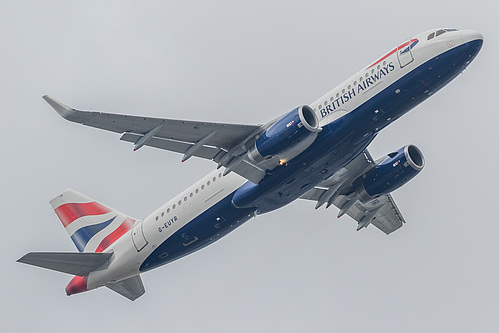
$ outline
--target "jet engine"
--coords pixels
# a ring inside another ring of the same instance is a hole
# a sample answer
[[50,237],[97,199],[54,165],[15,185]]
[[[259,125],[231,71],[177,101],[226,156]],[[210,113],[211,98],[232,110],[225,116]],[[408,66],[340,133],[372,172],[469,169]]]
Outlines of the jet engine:
[[285,163],[298,155],[311,145],[320,131],[318,118],[315,112],[308,106],[304,105],[296,108],[279,119],[273,124],[257,139],[248,152],[248,156],[253,163],[266,165],[270,169],[279,164]]
[[359,179],[356,192],[362,202],[366,202],[382,195],[387,194],[397,189],[406,183],[419,173],[423,168],[425,163],[424,158],[420,150],[415,145],[408,145],[401,148],[395,152],[391,153],[383,160]]

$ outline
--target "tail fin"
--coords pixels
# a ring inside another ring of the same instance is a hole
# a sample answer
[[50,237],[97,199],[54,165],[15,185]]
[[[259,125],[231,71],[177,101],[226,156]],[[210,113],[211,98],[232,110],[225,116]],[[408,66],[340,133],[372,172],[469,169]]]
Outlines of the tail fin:
[[135,222],[135,220],[119,212],[99,203],[80,193],[69,189],[50,201],[50,203],[69,235],[80,252],[102,252],[124,234],[131,229]]

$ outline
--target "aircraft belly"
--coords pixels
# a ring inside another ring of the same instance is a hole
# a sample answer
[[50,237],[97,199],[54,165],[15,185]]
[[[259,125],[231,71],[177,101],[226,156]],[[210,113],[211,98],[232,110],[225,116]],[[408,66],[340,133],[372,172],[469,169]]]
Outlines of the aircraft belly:
[[145,260],[140,267],[141,272],[149,270],[168,263],[198,250],[216,241],[231,232],[255,215],[252,209],[239,209],[234,207],[231,202],[234,192],[233,192],[187,223],[170,236],[153,251]]

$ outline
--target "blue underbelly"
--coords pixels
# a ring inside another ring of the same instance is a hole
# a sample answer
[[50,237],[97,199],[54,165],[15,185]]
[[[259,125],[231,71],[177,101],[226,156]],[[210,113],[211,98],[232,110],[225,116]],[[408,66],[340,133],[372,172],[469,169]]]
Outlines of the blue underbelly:
[[199,215],[180,229],[167,239],[149,255],[140,267],[140,271],[147,271],[180,258],[198,250],[218,240],[232,231],[254,216],[252,209],[238,209],[233,206],[231,202],[234,193],[232,193]]

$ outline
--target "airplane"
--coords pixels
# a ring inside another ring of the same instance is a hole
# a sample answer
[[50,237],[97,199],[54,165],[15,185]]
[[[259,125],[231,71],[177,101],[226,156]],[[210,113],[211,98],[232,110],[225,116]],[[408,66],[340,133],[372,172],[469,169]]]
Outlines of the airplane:
[[421,152],[415,145],[409,144],[377,160],[373,159],[367,148],[380,131],[439,90],[464,71],[481,49],[484,37],[476,31],[449,29],[433,29],[406,40],[309,105],[302,105],[264,125],[248,125],[165,119],[90,111],[82,111],[71,108],[48,96],[42,98],[62,116],[69,121],[122,134],[120,140],[132,143],[134,151],[146,146],[181,153],[183,162],[194,156],[214,161],[218,168],[141,220],[132,218],[73,190],[67,190],[49,202],[52,206],[79,252],[30,252],[17,261],[74,275],[65,290],[68,296],[104,286],[133,301],[145,293],[140,274],[171,262],[201,249],[220,239],[254,217],[283,207],[297,199],[311,200],[316,203],[314,208],[336,206],[339,210],[338,217],[347,215],[357,222],[357,230],[373,225],[388,235],[401,227],[405,222],[391,195],[393,191],[405,184],[423,169],[425,161]]

